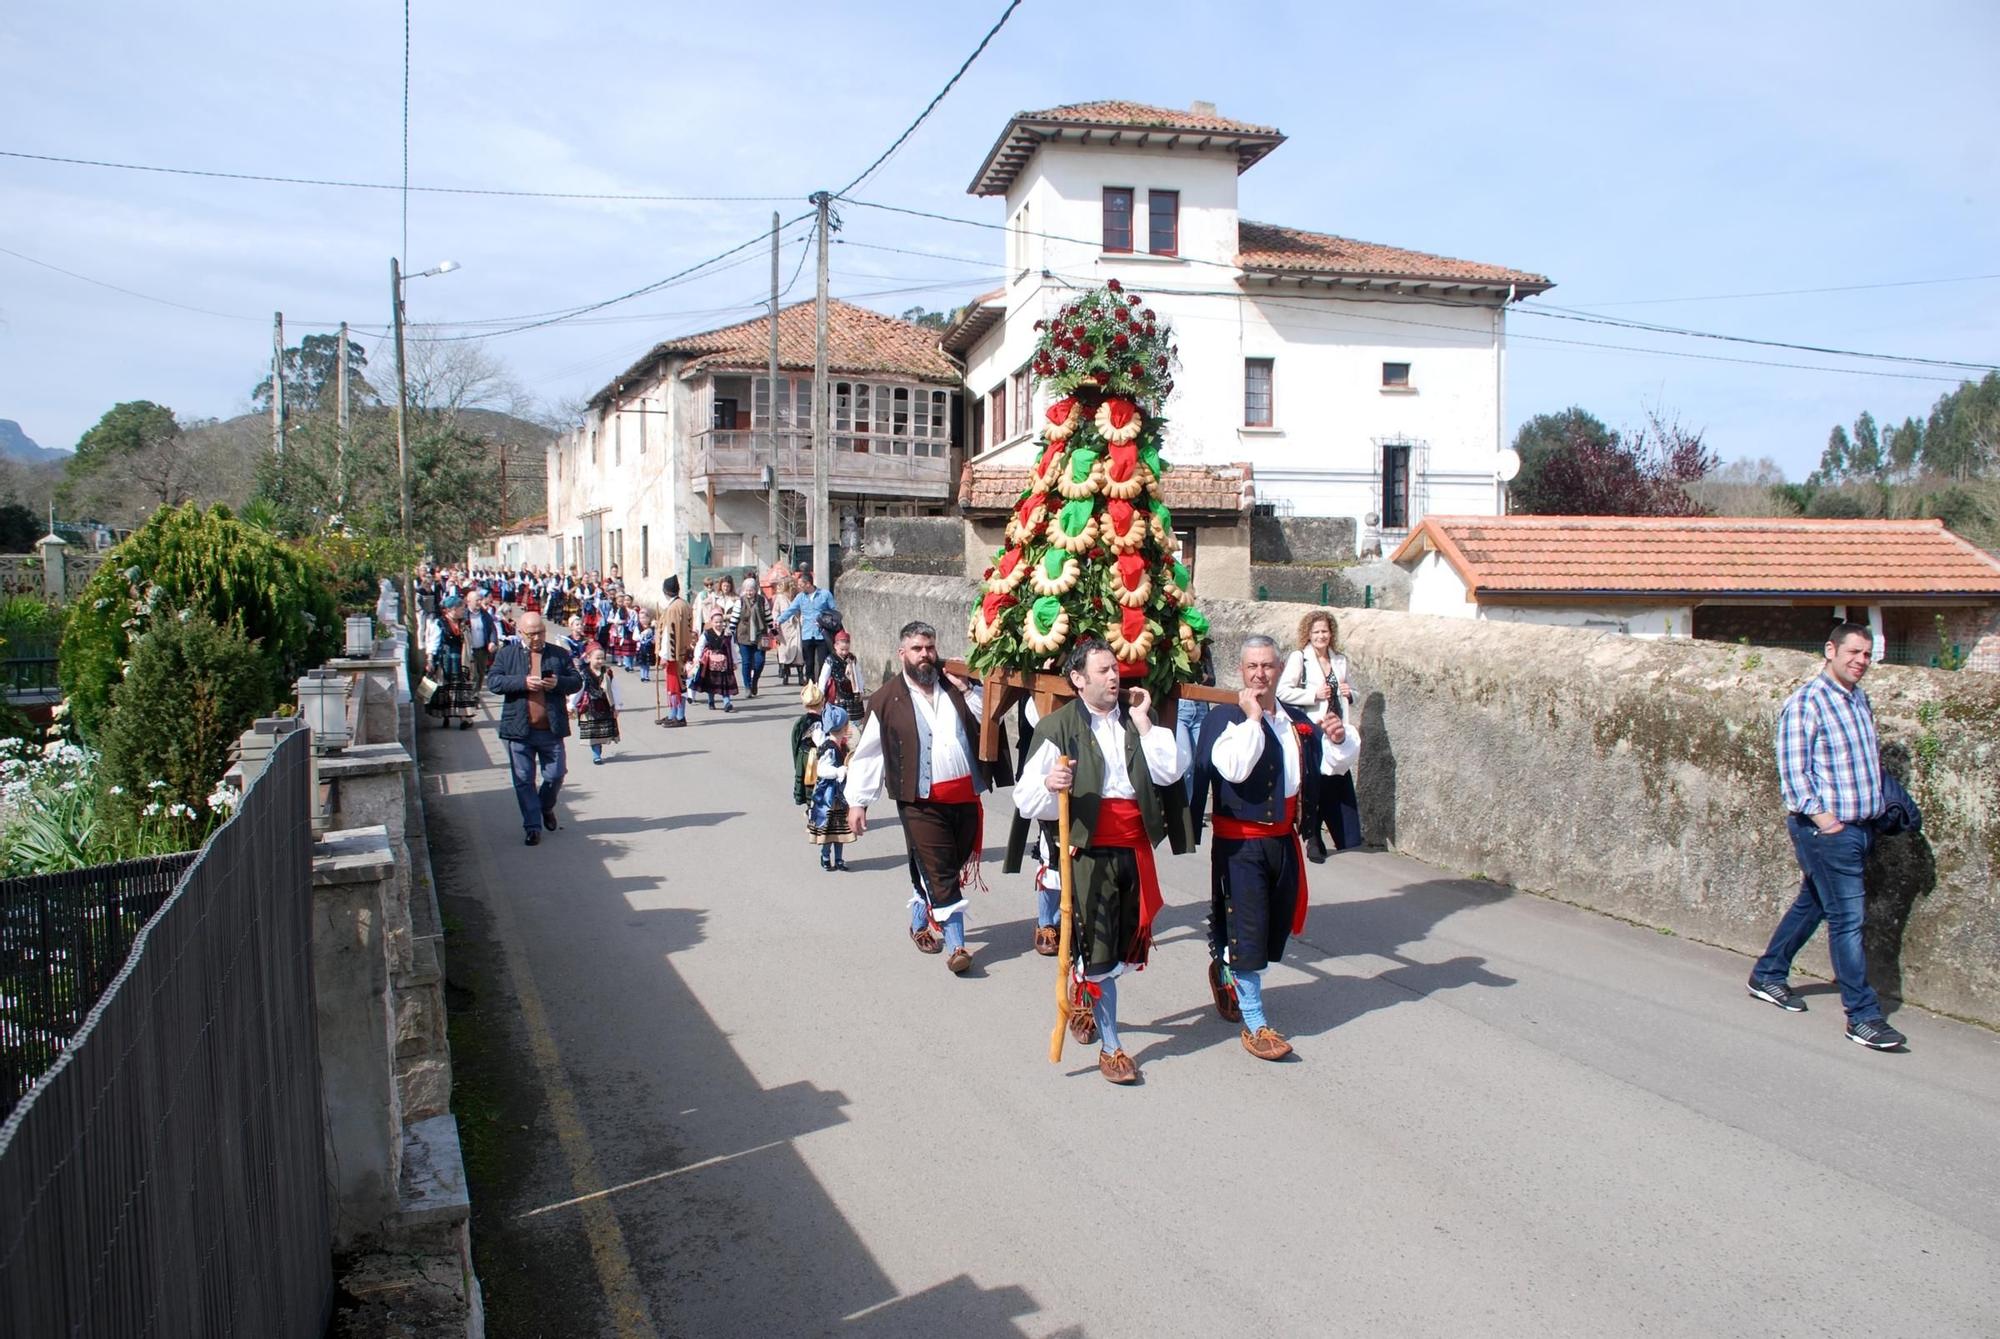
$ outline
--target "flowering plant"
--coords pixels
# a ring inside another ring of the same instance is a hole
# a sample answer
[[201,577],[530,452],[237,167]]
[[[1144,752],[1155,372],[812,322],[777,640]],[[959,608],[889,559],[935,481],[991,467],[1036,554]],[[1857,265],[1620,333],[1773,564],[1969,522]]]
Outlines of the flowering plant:
[[1104,287],[1084,293],[1063,306],[1053,318],[1034,323],[1039,336],[1030,369],[1055,396],[1066,397],[1082,391],[1126,397],[1138,403],[1150,416],[1157,415],[1173,391],[1178,352],[1170,331],[1137,294],[1126,292],[1115,278]]

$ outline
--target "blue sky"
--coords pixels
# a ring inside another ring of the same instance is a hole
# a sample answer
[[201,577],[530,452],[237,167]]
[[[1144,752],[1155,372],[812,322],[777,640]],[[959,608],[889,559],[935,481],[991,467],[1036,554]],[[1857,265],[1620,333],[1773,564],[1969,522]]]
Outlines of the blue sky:
[[[2000,362],[2000,278],[2000,229],[2000,5],[1971,3],[1611,6],[1572,3],[1083,7],[1028,0],[970,73],[860,197],[998,222],[1001,206],[963,191],[1011,112],[1109,96],[1180,107],[1198,98],[1291,138],[1241,181],[1244,216],[1520,267],[1556,279],[1549,303],[1757,338],[1974,362]],[[805,210],[805,194],[849,180],[910,121],[999,13],[1003,2],[775,4],[741,7],[606,3],[586,7],[418,2],[413,13],[410,180],[420,186],[783,198],[781,202],[574,202],[417,194],[409,202],[409,269],[455,258],[462,271],[411,283],[412,321],[465,322],[566,308],[649,284]],[[269,358],[271,312],[286,312],[289,342],[322,323],[387,324],[389,259],[402,245],[398,194],[178,177],[0,158],[0,411],[45,445],[67,447],[115,401],[151,398],[190,418],[240,413]],[[0,150],[247,173],[394,183],[401,173],[402,7],[365,1],[336,8],[133,4],[9,6],[0,18]],[[1812,467],[1833,422],[1921,413],[1953,383],[1947,371],[1644,335],[1518,314],[1510,321],[1509,424],[1575,403],[1620,426],[1659,406],[1702,430],[1724,459],[1773,457],[1795,478]],[[493,339],[488,348],[549,403],[593,390],[659,338],[752,317],[769,265],[762,256],[574,322]],[[999,233],[846,208],[832,288],[886,310],[951,307],[997,280]],[[1828,373],[1544,342],[1566,340],[1840,368]],[[56,266],[178,307],[89,284],[43,267]],[[388,347],[364,332],[372,362],[387,368]],[[1848,292],[1734,297],[1812,287]]]

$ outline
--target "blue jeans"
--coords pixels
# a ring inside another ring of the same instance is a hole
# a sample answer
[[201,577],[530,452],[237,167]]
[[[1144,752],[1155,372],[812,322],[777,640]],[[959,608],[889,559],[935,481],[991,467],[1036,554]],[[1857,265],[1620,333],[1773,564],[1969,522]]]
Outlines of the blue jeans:
[[1233,983],[1244,1029],[1254,1035],[1260,1029],[1269,1025],[1262,1007],[1261,984],[1261,972],[1232,970],[1230,976]]
[[[942,922],[942,935],[945,953],[953,952],[965,947],[964,913],[962,912]],[[911,905],[912,918],[911,929],[920,931],[927,927],[930,922],[927,908],[920,901]]]
[[[1191,746],[1198,745],[1202,726],[1213,704],[1195,701],[1183,697],[1177,700],[1177,724],[1187,729]],[[1194,769],[1190,768],[1183,782],[1189,804],[1193,801],[1195,780]]]
[[[566,770],[565,740],[546,730],[531,730],[525,739],[505,741],[513,785],[525,832],[540,832],[543,827],[543,812],[555,805]],[[539,764],[541,776],[539,788],[536,783],[536,769]]]
[[742,683],[746,691],[754,691],[766,661],[766,651],[762,646],[738,644],[738,652]]
[[1096,983],[1102,993],[1092,1004],[1093,1015],[1098,1026],[1100,1047],[1105,1054],[1114,1053],[1122,1049],[1122,1041],[1119,1033],[1117,1019],[1117,977],[1108,977]]
[[1795,957],[1823,920],[1827,925],[1829,950],[1845,1012],[1853,1023],[1880,1019],[1883,1013],[1877,996],[1867,981],[1862,935],[1864,916],[1863,870],[1873,842],[1873,830],[1864,824],[1849,824],[1836,834],[1822,836],[1811,822],[1795,814],[1786,819],[1795,854],[1804,875],[1799,894],[1774,931],[1768,947],[1753,969],[1752,979],[1784,981]]
[[1059,924],[1060,908],[1060,889],[1049,889],[1037,886],[1037,927],[1054,927]]

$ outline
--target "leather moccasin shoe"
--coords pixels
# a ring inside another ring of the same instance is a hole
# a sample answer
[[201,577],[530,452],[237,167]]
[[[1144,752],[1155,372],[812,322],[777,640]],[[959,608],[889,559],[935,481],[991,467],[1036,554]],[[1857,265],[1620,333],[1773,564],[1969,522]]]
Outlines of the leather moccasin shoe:
[[942,951],[941,941],[935,932],[927,928],[922,929],[912,928],[909,933],[913,944],[922,952],[928,954],[936,954]]
[[1246,1029],[1240,1033],[1240,1039],[1245,1049],[1260,1060],[1277,1061],[1293,1053],[1293,1048],[1282,1036],[1267,1026],[1258,1029],[1254,1035]]
[[960,948],[953,951],[947,960],[946,967],[954,974],[961,975],[968,971],[972,963],[972,956],[965,948]]
[[1071,1037],[1080,1045],[1088,1045],[1097,1039],[1097,1026],[1092,1010],[1085,1008],[1075,1010],[1070,1014],[1067,1026]]
[[1138,1083],[1139,1079],[1136,1063],[1121,1049],[1114,1052],[1100,1052],[1098,1062],[1101,1075],[1109,1082],[1118,1085],[1129,1085]]
[[1056,956],[1059,952],[1059,932],[1056,926],[1037,927],[1034,938],[1034,948],[1036,953],[1042,956]]
[[1224,968],[1220,959],[1211,959],[1208,970],[1209,983],[1215,1005],[1221,1018],[1226,1022],[1241,1023],[1242,1017],[1233,990],[1224,978]]

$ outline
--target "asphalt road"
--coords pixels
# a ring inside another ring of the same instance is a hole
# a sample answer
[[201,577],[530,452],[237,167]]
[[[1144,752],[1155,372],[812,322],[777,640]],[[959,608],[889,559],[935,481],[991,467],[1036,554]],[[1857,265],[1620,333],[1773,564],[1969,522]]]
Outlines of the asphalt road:
[[1123,985],[1123,1031],[1145,1082],[1118,1090],[1097,1077],[1092,1046],[1047,1062],[1054,967],[1030,951],[1034,904],[1025,876],[999,876],[1008,801],[988,805],[988,891],[973,902],[974,971],[961,980],[907,942],[903,844],[889,808],[849,854],[857,873],[823,875],[792,802],[786,739],[796,700],[778,690],[726,717],[693,707],[691,728],[670,732],[629,711],[626,744],[602,767],[574,742],[560,831],[525,850],[490,711],[477,731],[425,732],[427,798],[448,917],[454,994],[473,1014],[459,1069],[486,1126],[474,1164],[475,1236],[498,1339],[524,1335],[1156,1336],[1161,1335],[2000,1335],[2000,1036],[1911,1009],[1896,1014],[1910,1052],[1875,1054],[1846,1041],[1833,987],[1808,985],[1809,1013],[1789,1016],[1744,994],[1747,959],[1384,854],[1347,854],[1314,869],[1311,924],[1265,985],[1270,1018],[1299,1048],[1295,1063],[1259,1063],[1213,1015],[1204,982],[1207,854],[1161,861],[1169,901],[1152,967]]

